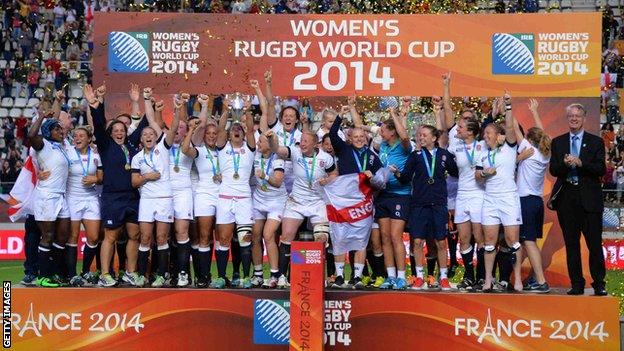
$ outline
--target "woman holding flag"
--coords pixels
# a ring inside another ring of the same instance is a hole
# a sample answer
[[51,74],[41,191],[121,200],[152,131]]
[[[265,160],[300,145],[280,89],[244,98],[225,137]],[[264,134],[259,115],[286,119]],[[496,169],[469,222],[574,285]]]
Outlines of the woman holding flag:
[[[364,194],[365,200],[372,201],[372,191],[370,180],[373,176],[382,166],[380,159],[368,146],[366,132],[360,128],[352,128],[349,137],[350,144],[345,143],[339,132],[343,117],[336,116],[330,129],[329,136],[337,161],[340,186],[344,189],[348,188],[348,184],[342,182],[347,180],[346,175],[359,175],[348,179],[349,184],[356,184],[356,188],[360,190],[364,188],[369,190]],[[342,233],[338,230],[330,230],[333,248],[334,260],[336,271],[336,278],[332,285],[333,288],[345,288],[344,272],[345,254],[355,250],[353,279],[347,284],[356,289],[362,289],[366,286],[362,282],[362,274],[364,269],[366,257],[366,249],[370,235],[370,226],[366,230],[350,233]],[[329,190],[325,188],[324,192],[328,202],[328,216],[334,223],[340,216],[340,210],[334,211],[335,206]],[[346,106],[341,110],[343,114],[350,111],[350,107]],[[372,202],[370,208],[372,212]],[[372,213],[368,213],[369,217]]]

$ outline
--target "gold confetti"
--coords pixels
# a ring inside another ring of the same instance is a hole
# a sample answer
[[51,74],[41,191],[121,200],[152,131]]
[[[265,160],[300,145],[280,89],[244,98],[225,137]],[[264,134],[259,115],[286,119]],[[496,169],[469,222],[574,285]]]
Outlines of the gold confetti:
[[228,72],[226,69],[225,69],[223,69],[224,74],[226,74],[227,76]]

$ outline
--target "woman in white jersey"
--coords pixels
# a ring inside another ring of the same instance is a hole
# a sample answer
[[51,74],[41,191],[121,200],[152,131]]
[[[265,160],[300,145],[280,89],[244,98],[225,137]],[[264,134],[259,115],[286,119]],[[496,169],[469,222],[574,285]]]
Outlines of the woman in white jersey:
[[[476,181],[475,176],[476,162],[487,149],[485,142],[477,139],[480,133],[480,127],[477,119],[470,117],[460,119],[457,125],[457,136],[460,141],[452,143],[448,150],[455,156],[459,172],[459,176],[455,206],[454,221],[457,225],[460,245],[460,250],[465,269],[464,277],[457,287],[461,291],[472,291],[476,282],[473,264],[474,249],[471,240],[473,236],[478,249],[482,248],[484,240],[481,225],[481,212],[483,204],[484,188],[483,184]],[[450,254],[454,254],[453,249]]]
[[[485,184],[485,190],[481,221],[485,238],[485,282],[483,286],[483,292],[492,292],[493,280],[492,272],[496,253],[496,244],[498,240],[499,227],[502,223],[504,228],[505,240],[509,248],[506,252],[501,252],[501,259],[509,260],[513,265],[520,264],[520,257],[519,228],[522,223],[522,218],[515,177],[517,141],[514,129],[511,110],[511,97],[506,93],[503,98],[505,113],[505,129],[494,122],[489,124],[484,128],[484,140],[488,149],[483,151],[477,162],[475,176],[476,180]],[[522,290],[521,278],[515,275],[514,289],[518,291]],[[501,145],[498,141],[498,137],[505,134],[505,140]]]
[[328,238],[329,229],[325,203],[319,193],[318,187],[327,184],[331,177],[336,177],[338,173],[332,156],[316,148],[318,139],[315,133],[308,131],[304,131],[299,146],[280,146],[276,151],[280,157],[292,161],[294,179],[292,191],[286,203],[283,215],[282,226],[282,234],[280,238],[279,251],[280,255],[279,262],[280,277],[278,283],[278,288],[284,288],[289,285],[286,277],[290,258],[290,251],[291,241],[295,238],[298,229],[306,217],[313,227],[315,237],[325,234]]
[[[251,263],[251,235],[253,223],[251,189],[249,181],[253,171],[254,153],[256,147],[252,117],[250,113],[245,120],[245,129],[240,123],[234,122],[228,131],[226,127],[229,113],[225,111],[220,118],[217,138],[218,160],[221,170],[221,183],[219,189],[219,199],[217,203],[216,219],[218,239],[216,250],[218,277],[211,282],[211,287],[219,289],[225,288],[228,283],[226,277],[226,271],[231,243],[235,230],[240,246],[241,258],[245,277],[241,281],[241,285],[246,288],[251,287],[249,274]],[[244,109],[246,114],[250,112],[250,101],[246,101]]]
[[270,276],[264,285],[265,288],[276,288],[279,278],[278,259],[279,255],[275,237],[280,225],[284,208],[288,195],[283,183],[284,175],[284,160],[280,158],[272,151],[271,143],[277,143],[276,135],[270,130],[260,135],[257,145],[257,149],[254,162],[255,176],[257,185],[253,194],[253,214],[254,220],[252,249],[254,261],[254,276],[251,282],[253,286],[259,286],[263,283],[262,256],[262,242],[263,238],[269,261],[270,269]]
[[[39,117],[29,129],[28,137],[35,154],[40,171],[47,171],[50,175],[45,179],[39,179],[34,190],[34,216],[41,233],[41,237],[38,248],[39,277],[37,279],[37,285],[44,287],[60,287],[60,282],[52,276],[58,268],[63,267],[66,262],[62,262],[64,247],[70,232],[70,215],[65,196],[69,166],[71,162],[64,144],[62,127],[56,119],[48,119],[44,122],[44,117]],[[52,248],[53,244],[57,249],[53,255]],[[41,135],[37,134],[41,128]]]
[[141,133],[141,143],[144,149],[134,156],[131,163],[132,177],[132,185],[140,190],[140,196],[138,220],[140,227],[141,236],[139,249],[138,268],[139,279],[145,277],[154,231],[156,229],[157,258],[158,264],[152,287],[162,287],[165,282],[165,274],[168,270],[169,256],[169,250],[168,239],[170,226],[173,221],[173,200],[170,179],[169,153],[179,122],[179,109],[183,106],[179,105],[174,106],[174,115],[171,127],[164,133],[153,118],[153,109],[151,102],[146,104],[146,116],[150,123],[150,127],[146,127]]
[[[191,123],[189,132],[184,139],[182,146],[183,152],[194,160],[199,178],[195,186],[194,203],[194,212],[198,233],[198,246],[196,254],[197,262],[193,262],[199,270],[195,272],[196,280],[196,287],[205,289],[210,283],[210,272],[212,253],[210,247],[213,237],[219,190],[222,179],[221,169],[216,145],[218,132],[218,127],[213,121],[207,122],[208,110],[208,100],[205,95],[201,95],[197,98],[201,106],[200,118],[201,124]],[[201,143],[193,147],[191,140],[196,133],[201,133]]]
[[[67,252],[68,258],[71,262],[69,269],[72,269],[70,284],[74,286],[81,286],[86,282],[97,284],[97,278],[94,273],[90,271],[90,267],[96,254],[99,241],[100,225],[100,208],[99,195],[96,185],[101,183],[103,172],[97,169],[101,164],[99,154],[91,147],[92,133],[88,127],[81,126],[74,129],[73,134],[74,149],[69,151],[69,155],[72,162],[70,167],[66,194],[71,220],[71,233],[67,245],[71,249]],[[78,239],[82,223],[85,228],[87,241],[84,250],[82,272],[80,276],[75,274],[76,267]]]
[[[550,161],[551,138],[544,131],[537,109],[539,103],[534,99],[530,99],[529,108],[533,116],[536,126],[529,129],[524,137],[516,120],[514,124],[517,139],[519,143],[519,154],[517,158],[518,163],[516,180],[520,199],[523,224],[520,227],[520,238],[524,249],[533,269],[533,277],[530,277],[524,287],[525,292],[546,293],[551,290],[544,276],[540,250],[536,243],[537,239],[542,237],[544,218],[543,191],[545,175]],[[517,265],[515,275],[520,275],[520,265]]]

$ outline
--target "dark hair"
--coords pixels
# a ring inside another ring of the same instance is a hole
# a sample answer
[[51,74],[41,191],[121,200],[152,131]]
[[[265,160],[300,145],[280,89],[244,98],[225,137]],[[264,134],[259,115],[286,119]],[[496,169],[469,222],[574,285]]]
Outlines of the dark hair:
[[614,131],[614,129],[613,125],[609,122],[605,123],[604,123],[601,129],[602,130]]
[[295,113],[298,122],[299,118],[300,120],[300,115],[299,110],[292,106],[287,106],[283,108],[282,108],[279,115],[279,119],[282,119],[283,115],[287,108],[288,109],[291,109],[296,112]]
[[110,136],[112,134],[113,126],[116,124],[121,124],[123,127],[125,131],[126,136],[127,134],[127,126],[122,122],[118,120],[112,120],[111,122],[106,129],[106,133]]
[[425,128],[429,130],[436,139],[438,139],[442,134],[442,132],[433,126],[431,125],[422,125],[421,128]]
[[325,133],[322,138],[322,141],[320,142],[324,143],[326,139],[330,138],[330,134],[329,133]]
[[496,133],[504,135],[505,134],[505,130],[500,124],[496,123],[489,123],[484,129],[484,130],[489,127],[495,128],[494,129]]
[[476,138],[480,135],[481,131],[480,123],[477,119],[473,117],[470,117],[463,120],[465,124],[467,130]]

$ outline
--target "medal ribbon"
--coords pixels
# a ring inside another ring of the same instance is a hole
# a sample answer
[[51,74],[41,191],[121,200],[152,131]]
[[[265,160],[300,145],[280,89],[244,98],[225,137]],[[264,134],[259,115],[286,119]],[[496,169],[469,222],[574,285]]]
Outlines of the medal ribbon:
[[307,161],[305,156],[303,155],[302,154],[304,168],[308,182],[308,183],[311,188],[314,180],[314,175],[316,164],[316,158],[317,156],[316,151],[312,159],[312,161],[311,172],[308,166]]
[[423,150],[421,154],[424,161],[429,179],[433,179],[436,165],[436,159],[437,149],[433,149],[431,152],[431,165],[426,155],[426,151]]
[[82,158],[80,153],[76,147],[75,150],[82,168],[83,170],[83,176],[87,176],[91,158],[91,149],[90,147],[86,148],[88,149],[87,155],[89,156],[87,158],[86,169],[82,161]]

